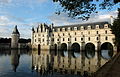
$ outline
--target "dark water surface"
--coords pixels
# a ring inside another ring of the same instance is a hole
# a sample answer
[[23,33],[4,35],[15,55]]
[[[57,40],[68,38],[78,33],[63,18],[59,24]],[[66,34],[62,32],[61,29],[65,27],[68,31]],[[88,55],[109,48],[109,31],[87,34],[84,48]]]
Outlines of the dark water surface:
[[54,52],[44,51],[39,53],[38,51],[34,51],[20,50],[9,50],[7,51],[0,51],[0,77],[74,77],[86,77],[85,74],[89,74],[90,75],[94,73],[96,71],[103,65],[108,61],[110,60],[113,55],[110,55],[110,53],[106,51],[101,51],[101,55],[100,56],[97,52],[91,53],[73,53],[73,55],[69,56],[67,52],[65,51],[62,53],[55,54]]
[[[32,72],[31,67],[31,65],[32,61],[30,52],[25,51],[27,50],[22,51],[22,53],[19,53],[20,52],[15,50],[14,50],[12,51],[1,51],[0,56],[0,77],[38,77],[38,74],[36,72]],[[16,73],[15,71],[14,67],[15,69],[16,67]],[[19,52],[17,53],[15,52]]]

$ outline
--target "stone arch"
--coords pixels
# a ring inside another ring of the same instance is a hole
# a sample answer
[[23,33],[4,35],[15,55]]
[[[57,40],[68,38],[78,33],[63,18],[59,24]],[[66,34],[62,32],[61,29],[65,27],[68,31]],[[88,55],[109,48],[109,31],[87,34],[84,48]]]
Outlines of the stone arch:
[[92,59],[95,55],[95,45],[92,43],[87,43],[85,46],[85,56],[90,59],[91,57]]
[[68,56],[67,45],[66,43],[62,43],[61,46],[61,51],[60,52],[61,56],[66,57],[64,56]]
[[80,47],[79,43],[73,43],[71,46],[71,52],[72,56],[76,58],[80,56]]
[[38,43],[38,55],[40,55],[41,47],[40,43],[39,45]]
[[100,53],[102,57],[102,58],[106,59],[110,59],[113,55],[113,45],[109,42],[105,42],[101,45],[100,49]]

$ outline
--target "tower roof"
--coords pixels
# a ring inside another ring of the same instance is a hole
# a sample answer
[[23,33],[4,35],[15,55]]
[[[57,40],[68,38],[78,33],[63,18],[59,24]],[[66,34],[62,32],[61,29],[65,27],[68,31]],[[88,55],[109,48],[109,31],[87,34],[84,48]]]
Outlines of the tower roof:
[[17,28],[17,25],[16,25],[12,33],[13,34],[19,34],[19,32]]

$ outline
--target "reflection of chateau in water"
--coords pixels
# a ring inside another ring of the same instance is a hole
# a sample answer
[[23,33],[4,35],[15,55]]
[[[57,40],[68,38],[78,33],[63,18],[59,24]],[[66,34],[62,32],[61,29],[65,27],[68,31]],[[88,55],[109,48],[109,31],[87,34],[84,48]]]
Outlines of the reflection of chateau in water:
[[[95,72],[108,61],[111,57],[111,54],[110,54],[106,52],[104,56],[100,55],[105,53],[102,52],[100,54],[99,52],[95,52],[94,56],[91,58],[86,55],[88,53],[83,52],[85,51],[79,53],[75,53],[76,55],[76,57],[75,57],[72,55],[65,53],[64,52],[64,56],[60,53],[55,54],[55,51],[51,51],[51,53],[48,52],[50,51],[41,51],[40,55],[39,53],[38,55],[38,51],[33,51],[32,58],[32,62],[34,63],[32,63],[35,70],[36,70],[42,74],[44,74],[45,72],[45,74],[49,73],[56,72],[64,74],[80,74],[78,75],[82,74],[82,76],[85,71],[86,71],[91,74]],[[91,52],[90,54],[92,54]],[[109,59],[108,58],[109,56]]]

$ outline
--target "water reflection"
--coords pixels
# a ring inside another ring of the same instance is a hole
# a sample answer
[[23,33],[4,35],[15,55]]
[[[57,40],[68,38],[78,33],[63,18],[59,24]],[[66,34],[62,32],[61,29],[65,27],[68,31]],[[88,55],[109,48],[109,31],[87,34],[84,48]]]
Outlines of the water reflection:
[[106,59],[108,59],[112,58],[113,54],[113,52],[109,50],[101,50],[101,56]]
[[17,50],[11,50],[11,64],[14,72],[16,72],[16,70],[19,64],[20,52]]
[[1,49],[0,54],[0,77],[39,77],[37,73],[35,72],[30,72],[32,71],[31,67],[32,63],[31,65],[32,62],[31,51],[23,50],[6,50],[2,51]]
[[77,52],[79,51],[68,51],[64,50],[63,52],[65,56],[61,55],[61,52],[56,50],[57,51],[42,51],[44,50],[36,51],[32,51],[32,55],[30,51],[22,50],[12,50],[10,51],[0,51],[0,77],[34,77],[38,77],[40,76],[45,77],[43,76],[50,77],[54,77],[59,76],[64,77],[68,76],[69,77],[88,77],[86,76],[91,75],[97,70],[101,67],[114,56],[114,52],[109,50],[94,51],[89,52],[83,51]]
[[[92,51],[88,53],[87,51],[87,53],[84,51],[71,53],[71,51],[64,51],[64,56],[61,55],[61,53],[56,54],[55,55],[53,50],[52,52],[54,53],[49,53],[49,51],[41,51],[41,53],[42,54],[38,55],[38,51],[33,51],[32,56],[32,63],[34,68],[33,69],[40,73],[42,75],[49,75],[53,74],[52,75],[56,74],[65,75],[63,76],[68,75],[75,75],[84,76],[91,75],[95,72],[101,67],[110,59],[113,57],[109,54],[112,53],[113,53],[113,51],[109,51],[103,50],[99,53],[98,51]],[[102,57],[104,56],[105,58]]]

